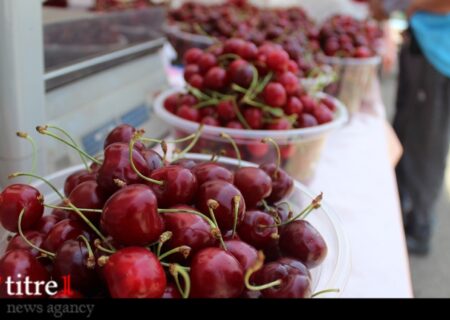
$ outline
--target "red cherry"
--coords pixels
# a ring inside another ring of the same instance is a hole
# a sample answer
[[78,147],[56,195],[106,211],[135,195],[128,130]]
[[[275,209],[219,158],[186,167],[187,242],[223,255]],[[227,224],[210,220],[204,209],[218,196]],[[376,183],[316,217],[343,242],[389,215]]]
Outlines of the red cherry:
[[244,129],[243,125],[240,122],[236,121],[231,121],[227,123],[226,127],[228,128],[235,129],[239,129],[239,130]]
[[327,123],[333,121],[333,113],[328,107],[323,104],[319,104],[314,110],[314,115],[317,120],[318,123],[321,124]]
[[300,100],[300,99],[294,96],[292,96],[288,98],[288,101],[285,107],[284,106],[284,111],[287,115],[291,115],[295,114],[299,115],[302,113],[303,109],[303,105]]
[[152,149],[146,148],[140,152],[142,156],[143,156],[147,163],[148,171],[150,173],[157,169],[158,169],[164,166],[163,160],[160,154],[154,150]]
[[[202,90],[204,87],[204,79],[201,75],[197,74],[193,74],[188,80],[188,83],[193,87]],[[175,111],[171,112],[174,113],[175,113]]]
[[33,228],[43,215],[44,209],[43,203],[44,199],[40,192],[35,188],[31,186],[23,184],[14,184],[5,188],[0,194],[0,222],[5,229],[12,232],[18,232],[18,219],[22,210],[25,209],[21,226],[23,230],[27,230]]
[[228,53],[239,54],[239,53],[242,48],[242,47],[246,45],[246,43],[244,40],[237,38],[232,38],[226,40],[223,45],[223,52],[224,54]]
[[309,268],[313,268],[321,264],[325,258],[327,253],[327,246],[321,234],[308,222],[304,220],[298,220],[290,223],[281,230],[279,243],[281,251],[286,255],[299,260]]
[[159,207],[170,207],[179,204],[189,204],[191,203],[198,188],[198,184],[195,175],[190,170],[178,165],[171,165],[155,170],[149,177],[155,180],[163,181],[163,185],[152,184],[150,185],[158,200]]
[[217,106],[216,108],[218,116],[224,121],[230,121],[235,119],[236,117],[236,113],[235,108],[233,102],[229,100],[224,100],[226,101],[221,101]]
[[187,169],[191,170],[192,168],[198,164],[195,160],[184,158],[180,159],[179,159],[171,163],[171,165],[175,165],[180,166]]
[[257,58],[258,53],[258,49],[255,44],[254,44],[250,42],[246,42],[238,49],[238,53],[236,54],[240,55],[243,59],[249,60],[253,60]]
[[265,172],[259,168],[255,167],[243,167],[235,171],[234,177],[234,184],[241,192],[245,199],[246,207],[250,209],[251,208],[255,208],[258,203],[271,194],[272,190],[272,181],[269,175]]
[[[12,250],[19,249],[23,249],[28,251],[35,257],[39,256],[40,252],[36,249],[29,246],[22,237],[21,235],[17,234],[9,241],[7,246],[5,252]],[[23,233],[27,240],[34,244],[36,246],[40,248],[44,241],[46,235],[37,231],[27,231]]]
[[204,86],[207,88],[214,90],[220,90],[224,88],[227,84],[227,75],[226,70],[220,67],[212,67],[212,68],[208,70],[204,78]]
[[273,227],[276,223],[272,216],[264,212],[256,210],[252,210],[245,213],[244,219],[238,228],[238,233],[241,239],[247,243],[251,245],[257,249],[263,249],[276,242],[276,237],[278,234],[278,227]]
[[197,199],[196,204],[198,209],[207,216],[209,216],[209,210],[208,201],[212,199],[218,202],[219,206],[214,211],[215,216],[221,230],[231,230],[234,225],[234,197],[240,197],[239,205],[237,226],[244,219],[245,205],[244,198],[239,190],[235,186],[228,182],[221,180],[214,180],[206,182],[201,185],[197,194]]
[[[43,216],[37,223],[34,228],[37,232],[42,233],[46,235],[52,229],[55,224],[63,219],[53,215],[46,215],[48,216]],[[67,218],[66,216],[64,219]]]
[[274,107],[281,107],[286,104],[287,100],[286,90],[284,88],[280,83],[271,82],[264,88],[263,93],[264,99],[267,104]]
[[197,62],[201,56],[202,56],[203,52],[201,49],[197,48],[191,48],[187,50],[184,55],[183,58],[185,64],[192,64]]
[[270,130],[288,130],[292,129],[292,124],[285,118],[279,118],[272,121],[272,122],[268,124],[267,129]]
[[304,113],[302,114],[301,114],[298,120],[298,125],[300,128],[304,128],[313,127],[318,125],[318,122],[314,116],[308,113]]
[[[136,129],[135,128],[131,126],[126,124],[123,124],[118,126],[109,133],[105,140],[104,145],[104,149],[107,149],[106,148],[114,143],[119,143],[117,142],[128,144],[131,140],[136,131]],[[140,143],[139,141],[134,145],[136,149],[140,150],[144,148],[144,146],[141,141]]]
[[201,57],[199,58],[198,63],[200,70],[201,73],[204,74],[210,69],[215,66],[217,65],[217,60],[216,58],[213,54],[209,53],[202,53]]
[[72,288],[84,293],[91,293],[97,289],[98,279],[97,273],[94,267],[95,265],[95,261],[88,262],[89,253],[85,243],[80,240],[68,240],[62,244],[56,252],[56,255],[53,264],[53,270],[52,275],[55,280],[60,282],[62,286],[63,277],[69,275],[71,276],[71,284]]
[[236,258],[228,252],[218,248],[211,247],[202,250],[194,256],[191,265],[191,270],[190,274],[191,280],[191,297],[196,298],[236,298],[240,296],[244,289],[244,275],[242,267]]
[[233,184],[234,176],[232,172],[221,165],[216,163],[209,162],[206,162],[195,165],[191,170],[196,177],[199,186],[208,181],[217,180],[223,180]]
[[137,245],[147,245],[157,240],[163,231],[163,221],[157,210],[157,199],[151,188],[145,185],[137,184],[122,188],[109,198],[104,207],[100,222],[102,229],[106,231],[114,240],[122,244],[130,246]]
[[354,51],[353,56],[357,58],[368,58],[372,56],[372,52],[367,47],[363,46],[358,46]]
[[293,178],[282,169],[277,167],[273,162],[268,164],[263,164],[259,167],[263,170],[271,177],[272,181],[272,193],[268,196],[267,200],[272,203],[278,202],[287,197],[291,192],[293,188],[294,184]]
[[192,76],[199,74],[200,70],[199,71],[199,66],[195,64],[188,64],[190,65],[186,65],[184,71],[184,79],[189,82]]
[[171,208],[172,209],[180,209],[180,213],[164,213],[163,215],[166,231],[172,231],[172,237],[167,243],[168,248],[172,249],[183,245],[191,247],[191,255],[203,248],[214,246],[217,242],[211,231],[211,226],[202,217],[181,211],[181,209],[190,210],[195,210],[194,208],[184,205],[179,205]]
[[237,59],[230,64],[227,72],[228,78],[231,82],[236,84],[242,87],[247,88],[249,87],[252,81],[253,77],[253,70],[250,64],[246,60]]
[[199,121],[199,114],[198,110],[190,106],[186,105],[181,105],[177,111],[177,115],[182,118],[190,121],[197,122]]
[[42,248],[48,251],[52,252],[56,252],[61,245],[65,242],[72,239],[76,239],[78,236],[83,235],[88,239],[92,238],[90,234],[85,228],[85,224],[79,221],[66,219],[57,223],[49,232],[43,243]]
[[287,94],[290,95],[295,94],[299,88],[299,79],[292,73],[288,71],[282,73],[277,79],[283,86],[285,89]]
[[[133,169],[129,160],[129,145],[124,143],[114,143],[106,148],[104,152],[104,158],[103,163],[98,172],[97,182],[100,188],[107,194],[112,194],[120,188],[115,181],[117,179],[129,185],[142,182],[142,180]],[[145,176],[149,175],[146,161],[137,150],[133,150],[132,155],[133,163],[138,171]]]
[[192,95],[188,94],[184,94],[180,99],[180,101],[179,105],[185,105],[192,106],[198,103],[198,100]]
[[255,142],[248,143],[246,146],[247,149],[253,157],[258,158],[262,158],[268,153],[270,148],[268,144],[258,141],[253,141]]
[[[92,209],[102,209],[107,197],[103,193],[99,187],[96,181],[87,181],[78,185],[71,193],[69,197],[69,201],[77,208]],[[97,226],[100,219],[100,213],[92,212],[85,212],[84,215],[93,223]],[[81,219],[77,214],[73,212],[72,215],[73,219]]]
[[[42,286],[40,287],[41,291],[41,296],[27,295],[24,281],[27,276],[31,283],[29,286],[29,293],[33,293],[36,292],[36,287],[35,282],[40,281],[46,282],[50,279],[47,271],[29,251],[21,249],[7,251],[5,254],[0,260],[0,275],[2,276],[2,280],[0,283],[0,298],[26,298],[41,297],[46,294],[42,291]],[[13,296],[8,295],[6,280],[7,278],[14,282],[21,281],[20,289],[21,295],[16,294],[18,291],[17,285],[13,288],[15,295]]]
[[73,189],[78,185],[83,182],[88,181],[95,181],[96,179],[96,173],[91,172],[87,172],[89,171],[83,169],[75,172],[68,176],[65,181],[64,186],[64,195],[69,196]]
[[136,247],[128,247],[118,251],[110,256],[103,270],[110,294],[112,298],[162,298],[166,285],[166,277],[163,269],[157,257],[146,248]]
[[206,116],[205,118],[204,116],[200,122],[205,125],[213,126],[217,127],[221,125],[220,124],[219,121],[215,118],[211,116]]
[[262,118],[262,112],[260,109],[254,108],[249,108],[245,110],[244,109],[244,114],[243,114],[246,121],[251,128],[257,130],[257,129],[261,129],[263,125]]
[[[61,209],[53,209],[50,215],[55,217],[60,221],[66,219],[70,219],[74,216],[72,216],[70,211],[65,210]],[[62,202],[57,205],[60,207],[66,207],[66,203]]]
[[307,95],[304,95],[300,97],[300,99],[303,105],[304,109],[304,111],[308,113],[312,113],[314,110],[317,104],[316,102],[311,96]]
[[226,240],[225,243],[227,248],[227,252],[234,256],[239,262],[244,272],[254,265],[257,260],[258,255],[256,249],[251,246],[245,242],[238,240]]
[[321,99],[321,103],[327,107],[330,111],[335,112],[337,108],[334,102],[331,98],[327,97]]
[[312,285],[311,276],[308,270],[301,262],[288,258],[282,258],[276,261],[268,263],[254,275],[253,279],[257,285],[261,285],[272,282],[272,281],[281,280],[281,285],[273,287],[261,291],[264,298],[307,298],[311,297],[312,291]]
[[181,96],[177,93],[174,93],[166,98],[164,102],[164,106],[169,112],[174,113],[175,113],[179,103],[180,97]]
[[164,299],[181,299],[182,297],[176,285],[172,283],[168,283],[164,291],[164,293],[162,297]]
[[267,54],[267,59],[266,61],[268,68],[274,71],[281,72],[287,70],[289,62],[290,61],[289,56],[287,52],[281,49],[282,50],[278,49],[272,51]]

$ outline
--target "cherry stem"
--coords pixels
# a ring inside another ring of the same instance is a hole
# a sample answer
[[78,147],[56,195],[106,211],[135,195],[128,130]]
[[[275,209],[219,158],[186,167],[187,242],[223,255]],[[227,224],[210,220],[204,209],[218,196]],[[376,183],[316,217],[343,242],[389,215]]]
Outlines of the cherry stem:
[[77,145],[67,141],[55,134],[47,130],[48,126],[38,126],[36,129],[40,134],[49,136],[65,144],[75,150],[81,155],[87,158],[91,161],[97,164],[101,165],[102,163],[97,159],[88,154],[84,151]]
[[[178,289],[183,298],[183,299],[187,299],[189,297],[191,284],[189,275],[185,268],[181,266],[178,264],[170,264],[169,266],[169,270],[170,274],[174,277],[175,282]],[[184,281],[185,285],[184,291],[182,288],[179,280],[178,275],[181,275]]]
[[320,295],[328,293],[338,293],[341,291],[338,289],[325,289],[327,290],[322,290],[314,293],[314,294],[311,295],[311,298],[314,298]]
[[172,235],[173,235],[171,231],[167,231],[165,232],[164,232],[160,235],[157,248],[157,256],[160,257],[161,255],[161,250],[164,243],[171,239]]
[[161,181],[149,178],[142,174],[136,167],[133,160],[133,151],[135,151],[134,147],[135,143],[140,139],[139,135],[142,133],[136,132],[132,139],[130,140],[129,147],[129,160],[133,171],[142,179],[148,182],[158,185],[163,185],[165,181]]
[[198,99],[201,100],[208,100],[212,98],[210,97],[202,92],[202,91],[196,88],[189,85],[187,85],[187,89],[189,93],[190,93]]
[[216,229],[219,227],[215,224],[216,223],[202,213],[198,211],[194,210],[186,209],[179,208],[181,209],[158,209],[158,213],[169,214],[183,214],[188,213],[193,214],[199,216],[205,220],[206,220],[209,225],[210,225],[211,229]]
[[[43,205],[46,207],[52,209],[57,209],[69,211],[76,211],[70,207],[57,206],[46,204]],[[88,212],[101,213],[104,211],[101,209],[92,209],[82,208],[78,208],[79,211],[84,212]]]
[[227,251],[227,247],[224,241],[217,222],[214,212],[214,210],[218,208],[219,205],[217,201],[212,199],[211,199],[207,201],[208,209],[211,217],[217,227],[216,231],[217,230],[218,231],[215,236],[219,239],[220,242],[223,249]]
[[31,173],[23,173],[19,172],[13,174],[9,176],[9,178],[13,178],[22,176],[31,177],[39,180],[42,181],[50,187],[63,201],[66,205],[73,209],[84,222],[101,238],[103,242],[107,243],[110,248],[114,249],[108,242],[101,232],[99,231],[85,215],[66,198],[65,198],[57,188],[46,179],[42,177],[35,175]]
[[56,257],[56,254],[43,249],[37,246],[27,239],[23,232],[22,227],[22,222],[25,211],[25,208],[23,208],[20,213],[18,219],[18,232],[19,234],[26,243],[31,247],[37,250],[45,256],[48,257],[52,258],[52,259]]
[[[171,264],[172,263],[168,263],[166,262],[160,261],[160,264],[165,267],[168,267],[169,268]],[[179,265],[179,267],[183,269],[187,272],[190,272],[191,268],[190,270],[190,267],[186,267]]]
[[218,61],[220,62],[221,61],[230,59],[233,60],[240,59],[241,57],[239,55],[230,53],[226,53],[228,54],[223,54],[218,57]]
[[205,125],[201,124],[200,125],[198,128],[194,138],[188,146],[178,154],[176,159],[175,160],[180,158],[184,156],[187,153],[195,146],[199,139],[203,130],[204,126]]
[[[20,131],[15,134],[20,138],[21,138],[25,139],[29,141],[32,147],[32,162],[31,171],[32,173],[36,173],[37,159],[37,146],[35,141],[28,133]],[[29,180],[29,183],[31,183],[32,179],[31,177]]]
[[259,76],[257,68],[253,65],[250,65],[253,73],[252,82],[251,81],[250,87],[245,94],[243,98],[243,101],[248,100],[250,99],[254,91],[257,89]]
[[85,236],[81,235],[80,235],[76,238],[83,241],[88,251],[88,256],[86,264],[87,268],[92,269],[95,267],[96,263],[94,254],[91,246],[88,240]]
[[233,107],[237,117],[241,124],[247,129],[251,129],[250,125],[248,123],[245,118],[242,114],[234,98],[233,100]]
[[185,259],[188,257],[191,251],[191,247],[184,245],[172,249],[162,254],[157,258],[160,260],[162,260],[171,255],[178,253],[182,254]]
[[[70,134],[65,130],[64,129],[54,125],[47,125],[48,128],[51,128],[56,130],[60,132],[64,135],[70,140],[73,145],[79,147],[79,146]],[[91,170],[85,159],[81,153],[79,153],[80,158],[83,163],[85,167],[88,172],[91,172]]]
[[266,137],[261,140],[263,143],[271,143],[274,147],[276,151],[277,157],[276,163],[275,178],[277,178],[278,174],[281,164],[281,153],[280,148],[278,144],[274,139],[270,137]]
[[232,146],[236,154],[236,155],[238,162],[238,168],[241,168],[242,164],[242,160],[240,152],[238,147],[234,139],[229,135],[223,132],[221,134],[220,132],[220,137],[227,140]]
[[97,249],[106,253],[113,254],[117,251],[113,250],[112,250],[105,248],[101,245],[101,241],[100,239],[96,239],[94,242],[94,245]]
[[264,78],[261,82],[255,89],[253,93],[250,97],[252,99],[254,99],[266,86],[269,83],[273,76],[273,73],[271,72],[269,72]]
[[233,228],[232,233],[232,237],[233,239],[236,233],[238,219],[238,215],[240,203],[241,197],[238,195],[237,195],[233,197],[233,201],[234,217]]
[[250,279],[252,275],[263,267],[265,257],[262,251],[258,251],[258,255],[256,260],[253,266],[252,266],[246,271],[244,279],[246,288],[249,290],[254,291],[259,291],[281,285],[282,281],[281,279],[276,280],[272,282],[262,285],[255,286],[250,283]]

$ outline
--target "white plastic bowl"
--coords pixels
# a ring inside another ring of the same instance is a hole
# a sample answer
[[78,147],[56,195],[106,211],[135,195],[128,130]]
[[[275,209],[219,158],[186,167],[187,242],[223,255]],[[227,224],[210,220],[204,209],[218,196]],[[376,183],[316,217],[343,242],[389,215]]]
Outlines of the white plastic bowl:
[[368,58],[350,58],[328,57],[325,58],[325,62],[333,67],[337,77],[337,81],[326,90],[328,93],[333,95],[343,102],[347,107],[350,114],[353,114],[359,111],[361,104],[365,97],[373,81],[376,77],[377,69],[381,62],[381,57],[379,56]]
[[[340,293],[328,293],[319,297],[338,297],[345,287],[349,277],[351,269],[350,248],[347,238],[343,231],[339,217],[326,205],[326,194],[325,201],[321,207],[310,214],[307,219],[321,234],[324,238],[328,247],[328,253],[325,259],[321,265],[311,270],[313,282],[313,291],[316,292],[327,289],[339,289]],[[316,196],[303,185],[296,181],[294,186],[294,190],[288,199],[294,211],[299,212],[305,207],[311,203],[312,199]],[[50,175],[46,179],[62,191],[66,178],[75,171],[85,168],[82,166],[75,166]],[[33,184],[44,196],[46,203],[51,203],[55,204],[59,202],[59,198],[48,186],[41,182],[37,182]],[[0,227],[0,257],[6,249],[8,233]],[[237,167],[237,160],[225,157],[221,157],[218,162],[231,167]],[[211,158],[206,155],[194,154],[187,154],[185,158],[201,161],[207,161]],[[255,166],[257,165],[247,162],[243,162],[243,166]]]
[[[276,151],[271,145],[268,151],[265,155],[257,157],[249,151],[249,146],[260,143],[263,138],[269,137],[276,141],[285,156],[282,161],[282,165],[285,170],[294,177],[304,183],[310,181],[313,176],[325,142],[329,134],[341,127],[348,121],[348,113],[345,106],[341,102],[336,99],[332,98],[336,104],[337,110],[333,121],[319,126],[308,128],[288,130],[247,130],[208,126],[204,127],[201,138],[194,149],[192,151],[198,153],[205,153],[210,154],[219,153],[224,150],[230,150],[230,143],[219,136],[222,132],[226,133],[232,137],[238,145],[243,159],[244,160],[260,164],[268,162],[272,162],[276,160]],[[185,92],[181,89],[171,89],[162,93],[155,99],[154,106],[155,113],[170,126],[173,137],[184,137],[197,131],[199,124],[179,117],[173,114],[164,108],[164,100],[173,93],[180,92]],[[318,96],[323,97],[327,95],[319,92]]]

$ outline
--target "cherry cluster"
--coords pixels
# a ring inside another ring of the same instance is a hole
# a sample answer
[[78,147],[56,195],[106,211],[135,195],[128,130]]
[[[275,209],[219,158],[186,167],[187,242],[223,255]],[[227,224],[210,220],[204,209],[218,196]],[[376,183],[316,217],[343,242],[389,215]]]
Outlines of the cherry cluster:
[[[312,297],[310,268],[318,266],[326,257],[327,245],[317,230],[303,218],[320,206],[321,195],[300,213],[295,214],[286,200],[293,188],[293,179],[275,163],[267,163],[258,167],[227,167],[214,160],[200,162],[181,157],[170,163],[165,158],[166,142],[143,137],[143,132],[128,125],[119,125],[106,138],[102,160],[90,157],[93,162],[89,167],[69,175],[64,183],[64,195],[46,180],[30,173],[15,173],[12,177],[36,177],[49,185],[63,200],[58,206],[45,203],[43,195],[35,187],[25,184],[14,184],[7,187],[0,193],[0,222],[4,228],[17,234],[9,241],[6,251],[0,259],[0,275],[15,279],[28,277],[32,281],[60,280],[63,276],[70,275],[73,292],[69,295],[60,291],[55,297],[168,298],[220,298],[255,297],[278,298]],[[162,155],[145,145],[148,141],[161,143],[163,151]],[[37,127],[40,134],[63,139],[47,127]],[[0,297],[7,297],[5,283],[0,283]],[[196,142],[199,133],[184,139]],[[43,215],[45,207],[54,209],[49,215]],[[66,141],[67,146],[76,147],[73,142]]]
[[323,25],[320,31],[319,39],[324,53],[328,56],[344,57],[363,58],[368,58],[376,55],[379,48],[380,40],[383,34],[382,30],[376,22],[372,20],[358,20],[350,16],[342,15],[337,15],[328,19]]

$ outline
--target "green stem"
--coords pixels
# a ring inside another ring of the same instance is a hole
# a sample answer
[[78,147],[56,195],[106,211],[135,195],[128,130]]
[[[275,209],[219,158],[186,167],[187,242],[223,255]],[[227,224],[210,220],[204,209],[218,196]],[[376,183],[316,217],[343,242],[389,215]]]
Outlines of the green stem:
[[234,139],[229,135],[223,132],[220,135],[220,137],[229,141],[235,151],[238,162],[238,168],[241,168],[242,162],[241,154],[240,153],[239,149]]
[[233,239],[236,233],[238,218],[239,209],[241,197],[238,195],[233,197],[233,198],[234,218],[232,234],[232,237]]
[[172,235],[172,233],[171,231],[168,231],[164,232],[160,235],[159,240],[157,244],[157,256],[160,257],[161,255],[161,250],[164,243],[171,239]]
[[[52,205],[46,204],[43,205],[46,207],[52,209],[56,209],[70,211],[75,211],[70,207],[65,207]],[[79,211],[84,212],[102,213],[104,211],[101,209],[94,209],[78,208]]]
[[244,127],[246,129],[251,129],[250,125],[247,122],[245,118],[242,114],[235,100],[233,100],[233,106],[236,113],[236,115],[238,119]]
[[18,222],[18,232],[19,234],[26,243],[31,247],[42,253],[42,254],[51,258],[55,258],[56,256],[56,254],[45,250],[40,248],[27,239],[24,234],[22,228],[22,222],[25,211],[25,208],[23,208],[20,213],[19,215]]
[[255,291],[259,291],[278,286],[282,284],[282,280],[280,279],[274,281],[263,285],[258,285],[258,286],[250,284],[250,279],[252,275],[263,267],[265,257],[262,251],[258,251],[258,257],[254,265],[251,267],[246,271],[244,279],[245,285],[248,290]]
[[100,239],[96,239],[94,242],[94,246],[99,250],[109,254],[113,254],[117,251],[108,249],[104,248],[101,244],[101,240]]
[[100,165],[101,163],[99,160],[92,156],[88,154],[76,145],[73,144],[67,141],[55,134],[47,130],[47,126],[39,126],[35,129],[41,134],[46,135],[51,137],[65,144],[75,150],[80,154],[87,158],[91,161],[95,163]]
[[208,209],[211,217],[217,227],[218,232],[216,237],[218,238],[220,242],[223,249],[227,251],[227,247],[224,241],[221,233],[214,213],[214,209],[218,209],[217,208],[219,205],[217,201],[210,199],[207,204],[208,204]]
[[328,293],[338,293],[341,291],[338,289],[325,289],[327,290],[322,290],[311,295],[311,298],[314,298],[320,295]]
[[267,137],[261,140],[264,143],[271,143],[274,147],[276,151],[277,156],[276,165],[276,169],[274,173],[276,179],[278,177],[278,173],[280,169],[281,163],[281,153],[280,148],[278,144],[274,139],[270,137]]
[[169,256],[177,253],[181,253],[185,259],[188,257],[191,251],[191,248],[188,246],[181,246],[174,248],[164,253],[159,256],[159,260],[162,260]]
[[92,248],[88,240],[85,236],[79,234],[78,239],[81,239],[84,243],[88,251],[88,256],[87,260],[86,265],[89,269],[93,269],[95,266],[96,265],[95,258]]
[[134,146],[137,141],[137,140],[141,139],[136,136],[130,140],[129,147],[129,159],[132,170],[142,179],[148,182],[158,185],[163,185],[164,183],[165,182],[149,178],[142,174],[136,167],[133,160],[133,156]]
[[[174,278],[176,284],[179,291],[183,298],[183,299],[187,299],[189,297],[191,284],[189,275],[185,268],[177,264],[173,264],[169,265],[169,271]],[[185,289],[183,290],[179,281],[178,275],[180,274],[182,276],[185,284]]]
[[203,130],[204,126],[205,125],[201,124],[200,125],[196,133],[194,138],[188,146],[178,154],[175,160],[181,158],[187,153],[195,146],[199,139]]
[[[37,146],[35,140],[28,134],[24,132],[17,132],[16,135],[21,138],[25,139],[29,141],[32,147],[32,164],[31,171],[32,173],[36,173],[37,161]],[[30,177],[29,182],[30,184],[32,180],[32,179]]]
[[215,224],[216,223],[202,213],[198,211],[194,210],[186,209],[179,208],[181,209],[158,209],[158,213],[167,214],[183,214],[187,213],[196,215],[202,218],[210,225],[211,229],[216,229],[219,227]]

